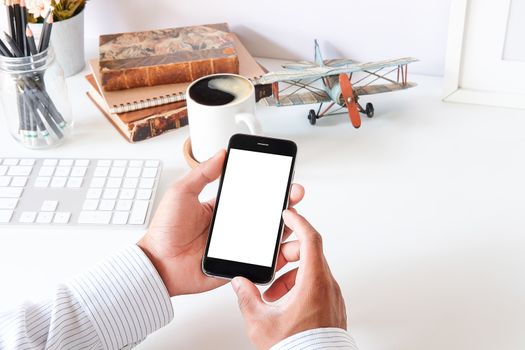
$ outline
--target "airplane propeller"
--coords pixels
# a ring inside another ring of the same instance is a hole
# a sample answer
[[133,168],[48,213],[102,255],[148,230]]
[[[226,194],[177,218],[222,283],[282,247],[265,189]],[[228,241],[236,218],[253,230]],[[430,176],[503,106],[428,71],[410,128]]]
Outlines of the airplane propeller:
[[356,128],[359,128],[361,125],[361,118],[355,97],[352,85],[349,78],[347,74],[343,73],[339,75],[339,82],[344,101],[347,108],[352,125]]

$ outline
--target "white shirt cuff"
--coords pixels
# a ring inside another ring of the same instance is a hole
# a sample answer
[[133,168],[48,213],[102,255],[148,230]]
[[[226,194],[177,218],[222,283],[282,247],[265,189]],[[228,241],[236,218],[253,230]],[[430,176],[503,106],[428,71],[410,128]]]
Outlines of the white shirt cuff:
[[358,349],[353,339],[347,331],[339,328],[318,328],[315,329],[304,331],[291,336],[285,339],[271,347],[271,350],[287,350],[298,349],[296,350],[330,349],[358,350]]
[[169,295],[165,286],[157,271],[140,248],[134,245],[99,263],[96,267],[73,279],[68,285],[91,320],[105,349],[119,349],[142,340],[149,334],[168,324],[173,319],[173,310]]

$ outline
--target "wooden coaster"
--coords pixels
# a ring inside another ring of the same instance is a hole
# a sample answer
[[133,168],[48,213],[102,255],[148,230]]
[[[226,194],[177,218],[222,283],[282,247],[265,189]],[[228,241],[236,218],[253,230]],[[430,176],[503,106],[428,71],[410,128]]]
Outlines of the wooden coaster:
[[188,137],[184,143],[183,147],[183,151],[184,157],[188,165],[192,168],[193,168],[197,167],[200,163],[194,157],[192,153],[191,145],[191,141],[189,137]]

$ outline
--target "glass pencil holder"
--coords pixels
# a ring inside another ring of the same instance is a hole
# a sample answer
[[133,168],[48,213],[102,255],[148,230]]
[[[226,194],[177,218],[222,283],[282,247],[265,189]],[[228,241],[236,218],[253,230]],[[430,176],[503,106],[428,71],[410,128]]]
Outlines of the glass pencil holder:
[[0,56],[0,91],[4,117],[11,135],[24,146],[34,149],[49,148],[60,144],[66,140],[71,133],[73,125],[71,107],[63,71],[59,64],[55,61],[53,52],[51,48],[33,56],[21,57],[8,57]]

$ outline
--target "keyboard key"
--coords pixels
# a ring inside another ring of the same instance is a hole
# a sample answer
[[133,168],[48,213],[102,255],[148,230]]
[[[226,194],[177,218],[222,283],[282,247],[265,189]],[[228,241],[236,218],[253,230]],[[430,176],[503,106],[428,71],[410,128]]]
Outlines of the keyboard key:
[[98,189],[92,188],[88,190],[86,194],[86,198],[91,199],[98,199],[101,197],[102,193],[102,189]]
[[157,168],[144,168],[142,173],[142,177],[151,178],[157,177],[156,176],[157,172]]
[[75,166],[72,170],[71,172],[71,176],[77,177],[77,176],[81,177],[85,176],[85,175],[87,171],[87,167],[85,167]]
[[0,209],[15,209],[17,205],[18,201],[18,199],[16,198],[0,198]]
[[79,216],[78,223],[83,224],[108,224],[110,221],[112,212],[110,211],[82,211]]
[[13,210],[0,210],[0,223],[9,223],[13,214]]
[[[130,200],[118,200],[116,207],[116,210],[121,211],[127,211],[131,210],[132,205],[132,201]],[[8,209],[7,207],[6,209]]]
[[111,169],[110,176],[113,177],[123,177],[126,169],[123,167],[112,167]]
[[74,161],[70,159],[62,159],[59,161],[59,165],[61,166],[65,166],[70,167],[72,166]]
[[81,177],[70,177],[67,183],[67,187],[70,188],[79,188],[81,187],[83,182],[83,178]]
[[90,163],[90,161],[85,159],[81,159],[83,160],[76,160],[75,162],[75,166],[87,167]]
[[100,204],[98,209],[104,211],[113,210],[115,206],[115,200],[102,200],[101,199]]
[[58,201],[51,200],[47,200],[43,202],[41,207],[40,210],[41,211],[45,212],[50,211],[54,211],[56,210],[58,205]]
[[107,167],[111,166],[111,160],[99,160],[97,163],[97,167]]
[[137,191],[136,198],[139,199],[149,200],[151,198],[152,190],[148,189],[141,189]]
[[56,168],[55,172],[55,176],[68,176],[71,170],[71,167],[61,166],[60,166]]
[[142,169],[143,168],[128,168],[126,173],[126,177],[131,178],[135,178],[140,176]]
[[106,187],[111,188],[118,188],[120,187],[122,182],[122,178],[109,178],[107,182]]
[[154,187],[155,179],[153,178],[144,178],[140,180],[140,184],[139,187],[142,188],[151,189]]
[[36,221],[36,223],[47,224],[51,223],[54,213],[52,212],[39,212]]
[[0,176],[0,187],[7,186],[8,186],[11,180],[11,176]]
[[128,220],[129,214],[128,212],[115,212],[112,219],[112,224],[121,225],[122,225],[126,224]]
[[146,161],[145,164],[146,167],[158,167],[160,163],[158,160],[148,160],[150,161]]
[[107,178],[101,177],[99,178],[93,178],[91,182],[90,187],[95,188],[100,188],[104,187],[106,179]]
[[52,176],[55,170],[55,167],[49,166],[45,167],[41,167],[39,172],[39,176]]
[[20,159],[19,165],[23,165],[32,166],[35,164],[35,159],[22,159],[21,161]]
[[145,200],[138,200],[134,202],[132,211],[129,219],[129,223],[135,225],[140,225],[144,224],[147,212],[148,211],[149,201]]
[[113,166],[116,167],[125,167],[127,165],[127,161],[125,160],[117,160],[113,161]]
[[107,167],[97,167],[96,169],[95,167],[94,175],[92,176],[99,177],[107,177],[109,172],[109,168]]
[[116,199],[118,196],[118,189],[105,189],[103,194],[103,198],[106,199]]
[[0,187],[0,198],[20,198],[21,195],[23,191],[23,188],[16,187],[18,188],[10,187]]
[[7,174],[8,167],[3,165],[1,166],[0,167],[0,176],[2,176]]
[[135,195],[135,189],[122,189],[120,193],[120,199],[133,199]]
[[14,177],[11,182],[11,186],[14,187],[25,187],[27,182],[28,177]]
[[69,222],[71,215],[71,213],[69,212],[57,212],[55,215],[53,222],[57,224],[66,224]]
[[13,166],[17,165],[19,160],[17,159],[12,158],[10,159],[5,159],[3,163],[3,165],[6,165]]
[[44,188],[48,187],[49,183],[50,183],[51,179],[50,177],[37,177],[34,184],[34,187],[40,188]]
[[53,177],[53,179],[51,181],[51,187],[56,188],[62,188],[65,186],[67,179],[67,177]]
[[47,159],[43,161],[43,166],[53,166],[53,167],[57,165],[58,164],[58,160],[56,159]]
[[131,160],[129,163],[129,167],[142,167],[143,165],[143,161],[141,160]]
[[19,222],[22,223],[32,223],[35,221],[37,214],[36,212],[30,211],[25,211],[27,212],[22,212],[22,213],[19,218]]
[[30,175],[31,171],[32,171],[33,167],[29,166],[11,166],[8,171],[8,175],[15,176],[26,176]]
[[89,200],[85,200],[83,206],[83,210],[96,210],[98,206],[99,202],[99,200],[95,199],[87,199]]
[[125,178],[123,185],[124,188],[137,188],[138,186],[138,178]]

